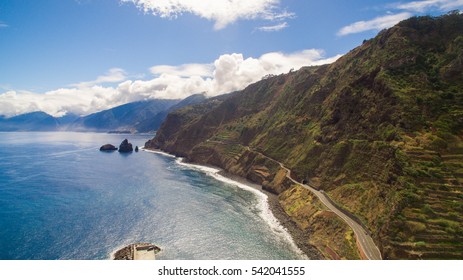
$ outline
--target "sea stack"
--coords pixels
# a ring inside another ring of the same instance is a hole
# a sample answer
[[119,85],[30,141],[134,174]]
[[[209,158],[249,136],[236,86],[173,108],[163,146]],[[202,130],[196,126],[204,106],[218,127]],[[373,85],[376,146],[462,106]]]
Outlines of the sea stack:
[[133,152],[133,148],[131,142],[130,144],[126,138],[124,141],[123,140],[119,147],[119,152],[122,153],[126,153]]
[[114,151],[118,149],[114,146],[115,145],[110,144],[106,144],[100,147],[100,151]]

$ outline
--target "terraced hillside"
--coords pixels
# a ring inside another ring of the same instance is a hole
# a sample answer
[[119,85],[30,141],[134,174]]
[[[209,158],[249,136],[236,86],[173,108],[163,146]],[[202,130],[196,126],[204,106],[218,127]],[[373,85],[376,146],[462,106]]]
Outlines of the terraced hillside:
[[325,258],[354,258],[360,254],[353,252],[352,237],[346,228],[336,226],[326,232],[326,239],[321,242],[323,218],[325,209],[318,209],[316,200],[310,199],[284,178],[284,173],[276,161],[291,169],[292,178],[305,182],[325,192],[334,202],[361,222],[379,247],[384,259],[463,259],[462,237],[463,233],[462,209],[463,83],[463,14],[453,12],[440,17],[414,17],[382,32],[330,65],[303,68],[297,71],[265,79],[249,86],[244,90],[169,114],[154,139],[146,143],[146,147],[159,148],[198,163],[215,165],[260,184],[267,190],[279,195],[281,208],[306,234],[306,245],[315,247]]
[[409,169],[415,172],[416,183],[409,204],[402,210],[396,223],[396,228],[404,228],[396,236],[392,243],[398,248],[396,257],[410,257],[420,259],[461,259],[463,248],[463,177],[461,171],[463,164],[463,148],[451,148],[438,152],[417,146],[405,147],[404,151],[409,159]]

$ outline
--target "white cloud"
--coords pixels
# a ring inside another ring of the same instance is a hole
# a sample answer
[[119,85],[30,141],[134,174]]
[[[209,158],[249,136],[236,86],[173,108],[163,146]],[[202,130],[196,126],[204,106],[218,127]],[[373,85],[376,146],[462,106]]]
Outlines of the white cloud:
[[[109,108],[110,97],[114,96],[115,92],[113,88],[107,88],[99,86],[95,86],[86,89],[72,88],[62,88],[41,94],[25,91],[9,91],[0,95],[0,111],[2,115],[11,116],[24,113],[36,111],[43,111],[55,116],[61,116],[68,112],[84,115]],[[123,104],[120,102],[115,102],[115,106]]]
[[365,31],[376,30],[380,30],[391,27],[399,22],[412,16],[412,14],[408,12],[404,12],[402,13],[389,15],[377,17],[371,20],[365,21],[359,21],[349,25],[342,28],[338,31],[337,35],[344,36],[349,34],[360,33]]
[[266,32],[270,32],[279,31],[283,29],[288,27],[289,26],[287,22],[284,22],[282,23],[270,26],[264,26],[257,28],[258,30]]
[[355,22],[340,29],[337,34],[339,36],[344,36],[350,34],[358,33],[371,30],[379,30],[390,27],[401,21],[419,13],[424,13],[434,11],[447,11],[459,8],[463,8],[463,0],[423,0],[421,1],[414,1],[405,3],[401,2],[394,3],[386,6],[387,8],[401,11],[400,13],[384,15],[385,16],[380,16],[372,20]]
[[178,66],[163,65],[155,66],[150,68],[151,73],[155,75],[162,74],[169,74],[183,77],[194,76],[208,77],[212,76],[213,72],[213,64],[185,64]]
[[9,27],[9,25],[5,23],[0,21],[0,28],[5,28]]
[[[70,88],[62,88],[41,94],[31,92],[10,90],[0,95],[0,115],[10,116],[35,111],[43,111],[55,116],[61,116],[68,112],[84,115],[99,111],[130,102],[155,98],[172,99],[180,99],[199,92],[207,92],[209,96],[213,96],[239,90],[269,74],[279,74],[288,72],[292,69],[297,70],[303,66],[324,64],[333,62],[341,56],[325,58],[322,50],[311,49],[288,54],[277,52],[267,53],[257,58],[248,57],[235,53],[222,55],[211,64],[188,64],[177,66],[162,65],[149,68],[155,76],[150,80],[120,80],[126,77],[125,72],[121,69],[116,68],[109,70],[108,74],[101,76],[90,82],[79,83]],[[118,81],[121,83],[114,86],[103,86],[98,84]]]
[[120,82],[126,79],[126,74],[124,70],[119,68],[113,68],[108,71],[108,73],[102,76],[96,77],[98,78],[92,81],[82,82],[81,82],[77,84],[71,84],[70,86],[74,87],[83,88],[91,87],[95,85],[106,83],[115,83]]
[[[312,65],[319,65],[333,62],[340,57],[324,58],[322,50],[304,50],[304,51],[288,54],[277,52],[269,53],[265,54],[258,58],[246,58],[241,54],[226,54],[222,55],[211,64],[189,64],[178,66],[173,66],[163,65],[150,68],[151,72],[159,77],[146,81],[139,80],[133,81],[126,81],[120,84],[117,89],[120,96],[130,96],[132,101],[138,99],[161,98],[180,99],[199,92],[207,92],[209,96],[213,96],[239,90],[254,82],[258,81],[264,76],[268,74],[279,74],[287,72],[291,69],[298,69],[303,66]],[[125,102],[130,102],[126,98]]]
[[120,0],[123,2],[129,2],[134,4],[146,13],[148,13],[165,18],[174,18],[185,13],[190,13],[195,15],[215,22],[214,29],[221,29],[234,22],[241,19],[254,19],[281,20],[285,18],[289,18],[294,16],[294,14],[283,10],[279,7],[280,0],[191,0]]
[[424,0],[422,1],[416,1],[405,3],[401,3],[394,5],[394,8],[411,11],[418,12],[425,12],[429,10],[436,9],[444,11],[458,8],[463,6],[463,0]]

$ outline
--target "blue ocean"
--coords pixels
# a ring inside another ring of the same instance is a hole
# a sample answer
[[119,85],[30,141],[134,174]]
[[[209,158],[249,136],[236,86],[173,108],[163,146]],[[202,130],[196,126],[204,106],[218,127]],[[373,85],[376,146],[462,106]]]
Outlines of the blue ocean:
[[134,145],[141,147],[153,135],[129,135],[59,132],[19,132],[15,133],[0,133],[0,259],[109,259],[114,251],[128,244],[138,242],[151,242],[163,248],[157,259],[299,259],[303,257],[294,245],[289,236],[272,216],[261,193],[220,177],[213,170],[182,164],[178,159],[164,155],[143,151],[126,154],[98,151],[101,145],[108,143],[118,146],[126,137]]

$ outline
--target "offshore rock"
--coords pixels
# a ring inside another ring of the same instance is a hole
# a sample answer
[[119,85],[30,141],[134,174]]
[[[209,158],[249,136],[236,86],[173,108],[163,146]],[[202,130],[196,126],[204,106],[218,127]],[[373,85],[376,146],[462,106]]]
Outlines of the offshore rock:
[[118,149],[114,146],[115,145],[110,144],[106,144],[100,147],[100,151],[114,151]]
[[131,142],[130,144],[126,138],[124,141],[123,140],[119,147],[119,152],[122,153],[126,153],[133,152],[133,148]]

